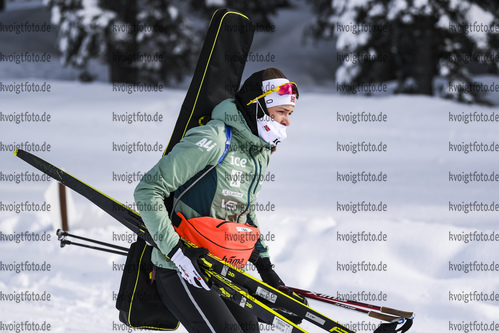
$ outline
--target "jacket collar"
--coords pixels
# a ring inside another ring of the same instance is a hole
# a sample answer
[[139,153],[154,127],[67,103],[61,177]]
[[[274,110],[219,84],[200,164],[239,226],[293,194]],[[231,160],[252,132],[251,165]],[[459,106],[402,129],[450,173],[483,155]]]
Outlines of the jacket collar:
[[[259,136],[254,134],[251,130],[242,112],[236,107],[236,103],[234,99],[227,99],[215,107],[212,112],[211,119],[219,120],[230,126],[234,129],[234,136],[239,137],[239,140],[244,141],[251,145],[263,148],[271,149],[271,145],[262,140]],[[255,104],[251,106],[255,109]]]

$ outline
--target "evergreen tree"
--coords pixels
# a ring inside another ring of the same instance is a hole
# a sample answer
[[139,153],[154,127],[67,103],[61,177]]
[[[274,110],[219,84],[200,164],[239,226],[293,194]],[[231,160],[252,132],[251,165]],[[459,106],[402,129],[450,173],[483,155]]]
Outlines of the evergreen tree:
[[137,0],[99,0],[99,7],[114,14],[114,20],[110,21],[110,25],[101,32],[105,35],[103,49],[105,54],[104,57],[107,61],[110,67],[110,82],[116,82],[136,83],[138,79],[138,73],[137,68],[133,66],[134,62],[128,59],[135,59],[139,48],[137,37],[140,25],[137,19]]
[[181,13],[179,8],[173,4],[173,1],[157,0],[142,0],[142,6],[138,14],[138,21],[143,23],[147,29],[141,31],[137,36],[137,40],[140,45],[141,54],[148,55],[146,61],[136,63],[137,68],[149,78],[153,82],[163,81],[168,80],[172,83],[180,79],[188,73],[197,59],[197,55],[200,50],[202,43],[203,32],[199,33],[191,26]]
[[63,65],[70,65],[83,71],[81,72],[86,72],[86,67],[89,59],[101,55],[104,51],[105,39],[104,32],[115,17],[114,13],[110,11],[103,11],[96,2],[85,1],[81,0],[46,0],[45,3],[51,10],[51,19],[52,23],[59,26],[58,43],[58,47],[61,53],[61,61]]
[[46,0],[46,5],[52,9],[52,23],[59,26],[58,44],[63,64],[80,68],[85,75],[89,59],[98,58],[109,64],[111,81],[131,83],[144,82],[169,82],[173,79],[179,79],[191,69],[193,62],[192,55],[196,53],[200,41],[176,5],[177,0]]
[[[436,90],[434,86],[435,78],[440,76],[446,79],[446,85],[440,87],[439,95],[465,102],[485,102],[479,86],[474,83],[466,59],[468,55],[485,55],[498,48],[493,43],[497,35],[489,35],[485,32],[476,32],[465,31],[475,22],[491,25],[494,15],[497,23],[497,6],[493,0],[462,0],[458,1],[438,0],[359,0],[355,1],[335,0],[310,1],[316,14],[315,19],[306,32],[311,37],[317,39],[335,39],[339,59],[343,61],[336,73],[338,83],[361,84],[393,80],[397,82],[396,92],[434,95]],[[480,57],[486,61],[490,62],[490,57]]]
[[272,24],[271,16],[276,14],[277,9],[289,6],[289,0],[190,0],[190,4],[191,8],[200,12],[206,17],[210,17],[217,8],[228,8],[239,11],[249,17],[254,24],[259,25],[263,28],[271,26]]

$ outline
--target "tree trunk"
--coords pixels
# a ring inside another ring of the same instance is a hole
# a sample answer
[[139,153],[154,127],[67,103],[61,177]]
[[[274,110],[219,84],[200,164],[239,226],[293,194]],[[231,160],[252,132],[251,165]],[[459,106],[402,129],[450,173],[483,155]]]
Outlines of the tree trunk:
[[119,18],[127,24],[132,25],[133,29],[130,35],[130,41],[119,44],[118,45],[111,43],[108,48],[108,55],[110,75],[110,82],[117,82],[136,84],[138,79],[138,70],[130,65],[126,60],[138,51],[138,45],[136,41],[137,31],[136,27],[137,21],[137,0],[105,0],[102,5],[116,12]]
[[432,17],[425,16],[421,17],[416,17],[415,30],[418,34],[415,41],[417,47],[416,51],[413,74],[417,87],[417,94],[433,95],[433,80],[437,73],[436,52],[433,42],[433,34],[437,33],[435,30],[435,19]]

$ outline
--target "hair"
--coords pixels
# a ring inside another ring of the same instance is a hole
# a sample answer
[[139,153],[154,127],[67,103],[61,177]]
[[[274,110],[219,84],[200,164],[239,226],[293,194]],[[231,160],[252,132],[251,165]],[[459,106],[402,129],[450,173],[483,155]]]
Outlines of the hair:
[[270,80],[272,79],[283,78],[287,79],[287,78],[279,69],[273,68],[268,68],[264,70],[262,74],[262,81]]

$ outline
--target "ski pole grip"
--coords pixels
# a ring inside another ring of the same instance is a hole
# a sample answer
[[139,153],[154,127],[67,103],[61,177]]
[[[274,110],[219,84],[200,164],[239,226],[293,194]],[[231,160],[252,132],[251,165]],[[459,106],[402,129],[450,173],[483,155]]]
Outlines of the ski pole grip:
[[409,319],[411,319],[414,317],[414,313],[412,312],[410,312],[402,311],[386,307],[381,307],[381,312],[398,316]]
[[374,318],[384,321],[388,322],[392,322],[394,320],[398,319],[398,317],[395,317],[387,314],[379,313],[381,312],[370,311],[368,314],[368,316]]

